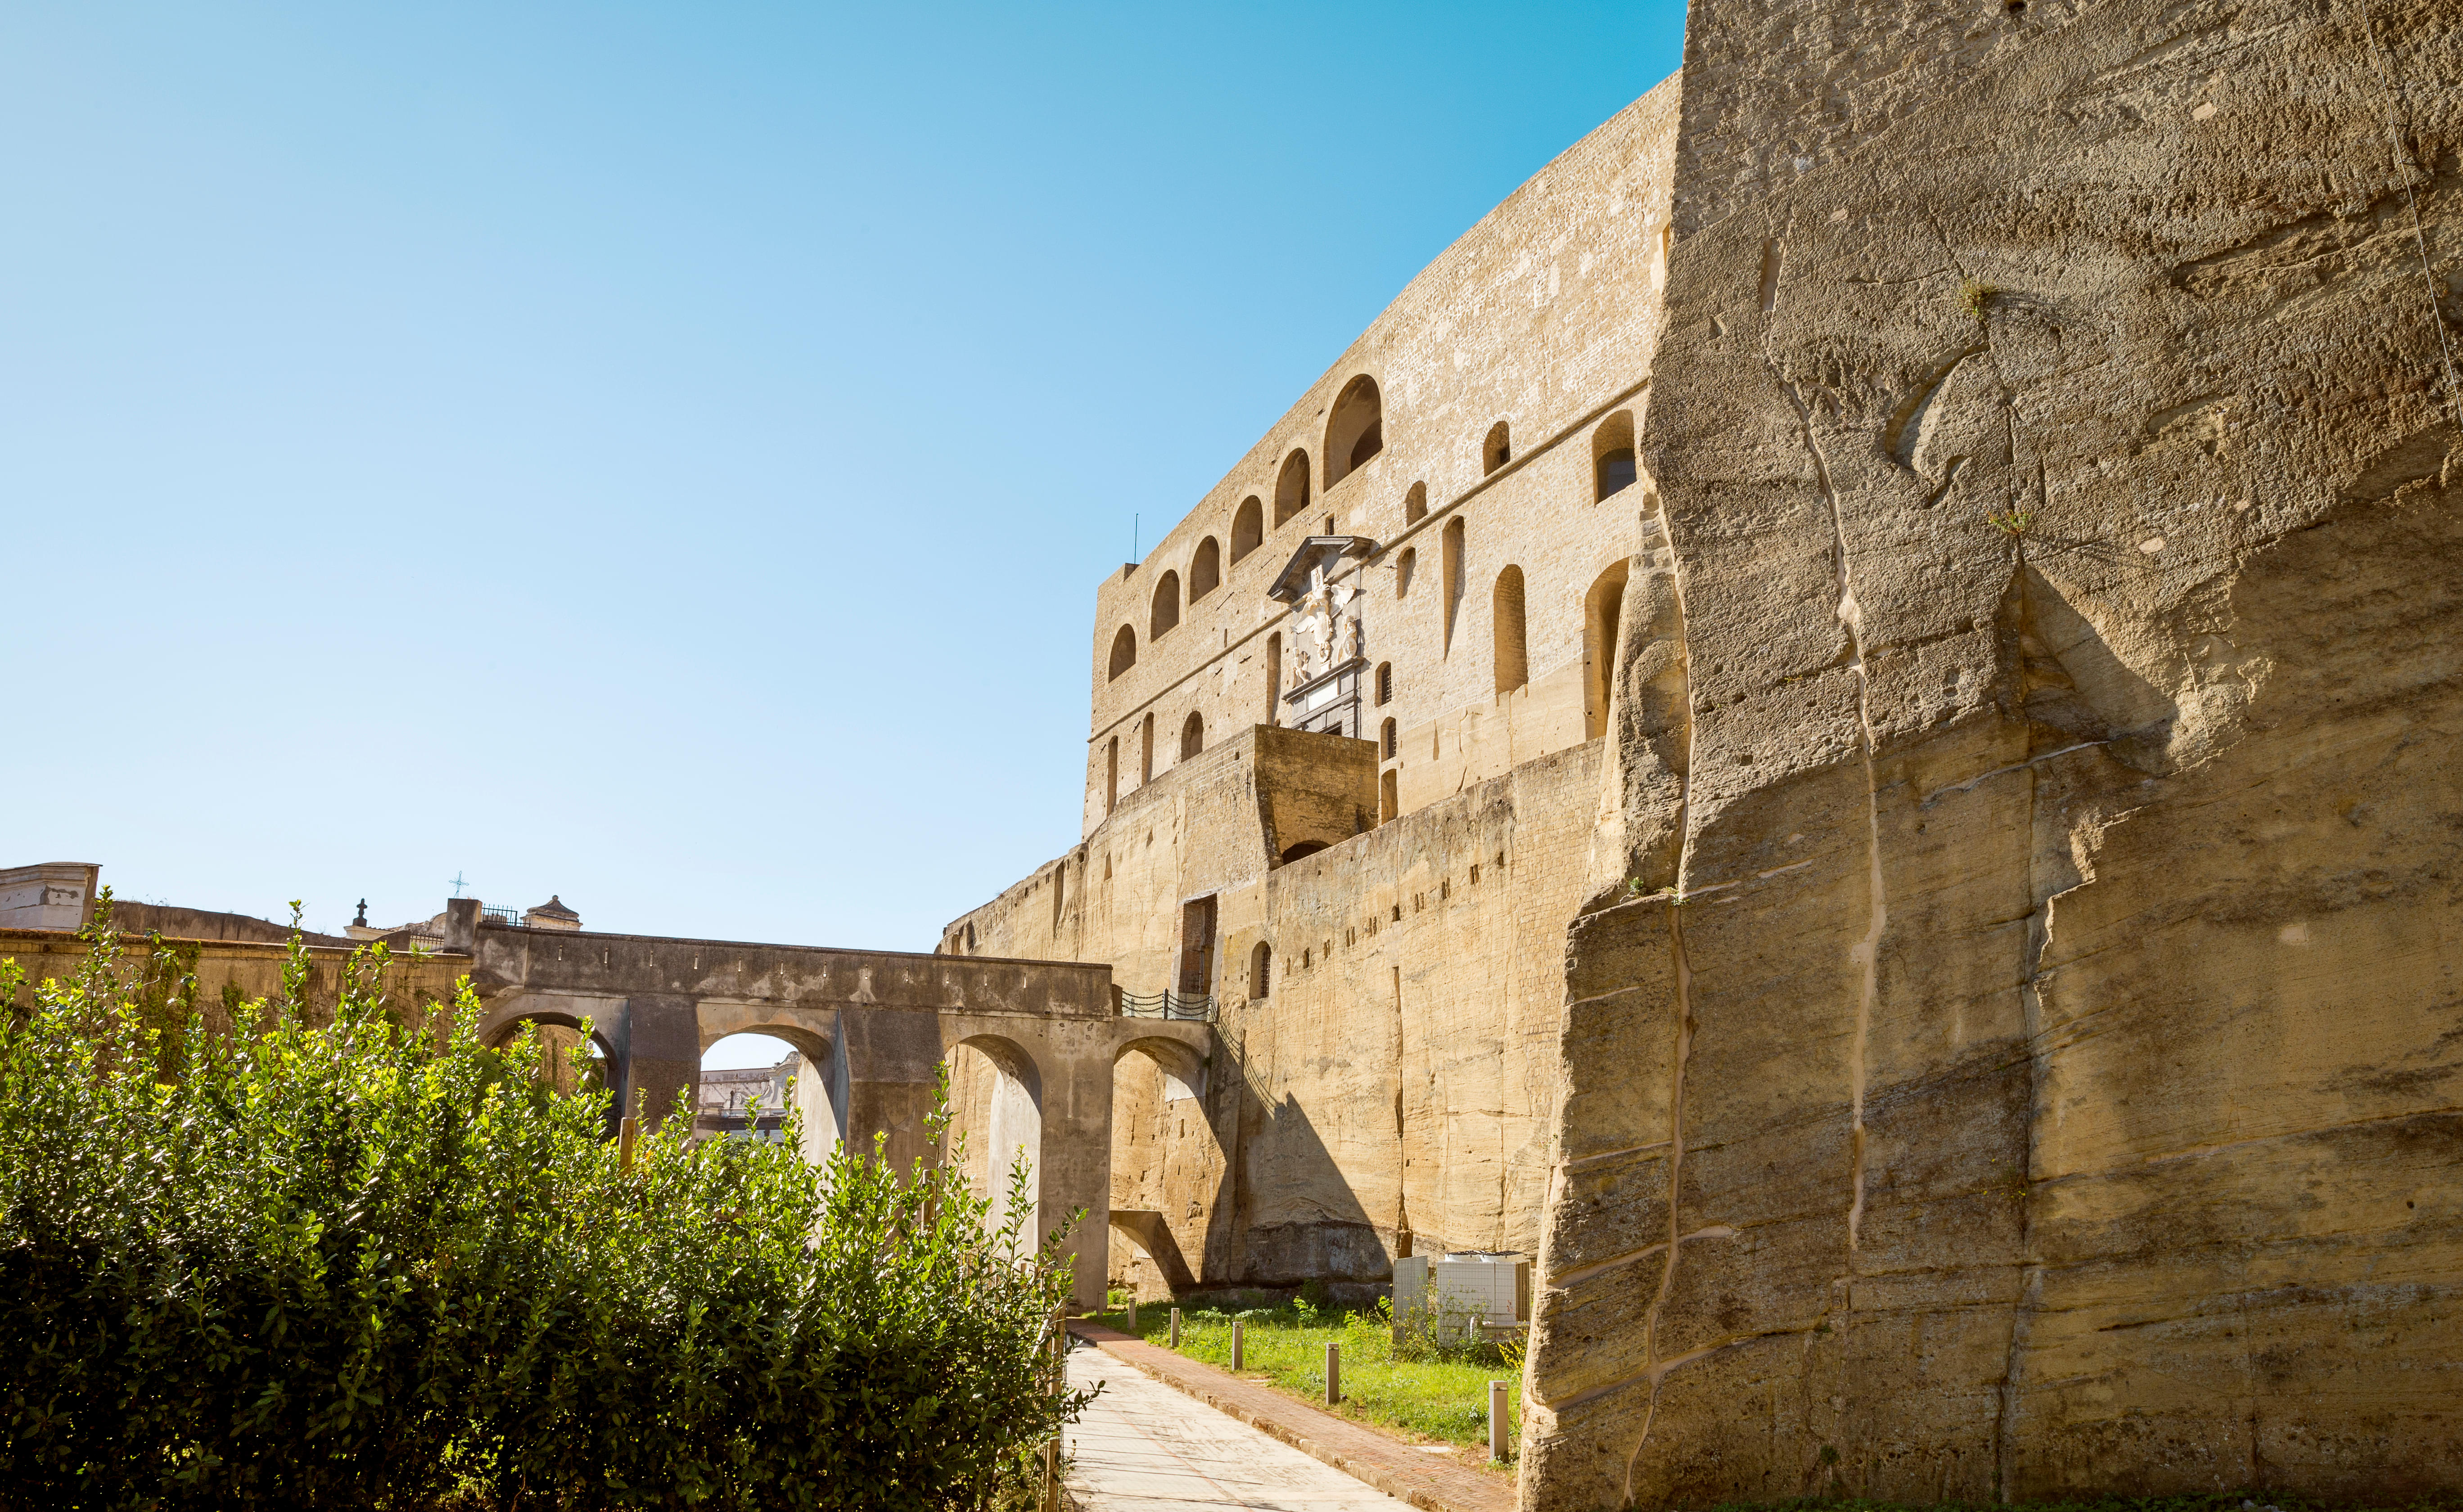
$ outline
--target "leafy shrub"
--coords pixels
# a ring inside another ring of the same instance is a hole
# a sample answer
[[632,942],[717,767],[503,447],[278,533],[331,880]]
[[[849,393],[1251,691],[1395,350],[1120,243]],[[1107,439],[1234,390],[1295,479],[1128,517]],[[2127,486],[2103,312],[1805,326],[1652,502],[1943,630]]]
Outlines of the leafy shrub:
[[[105,918],[76,981],[45,983],[0,1026],[0,1504],[75,1507],[985,1507],[1022,1497],[1035,1449],[1084,1402],[1060,1388],[1044,1338],[1069,1282],[1055,1241],[1021,1261],[1024,1167],[1007,1225],[993,1225],[955,1163],[904,1173],[844,1152],[817,1168],[787,1144],[689,1140],[690,1116],[670,1117],[627,1158],[606,1139],[605,1095],[553,1091],[529,1035],[499,1051],[477,1044],[478,1005],[466,982],[449,1019],[403,1011],[386,998],[381,946],[353,956],[331,1025],[310,1027],[293,1012],[309,961],[294,939],[283,1000],[237,1007],[228,1035],[163,1022],[158,1006],[196,997],[141,990],[160,973],[155,948],[123,949]],[[19,1004],[22,973],[0,961],[0,1003]]]
[[1520,1368],[1523,1346],[1519,1339],[1501,1343],[1489,1339],[1480,1328],[1481,1314],[1475,1309],[1454,1308],[1433,1297],[1423,1305],[1395,1309],[1391,1298],[1379,1299],[1379,1313],[1390,1326],[1392,1357],[1398,1360],[1451,1363],[1495,1368]]

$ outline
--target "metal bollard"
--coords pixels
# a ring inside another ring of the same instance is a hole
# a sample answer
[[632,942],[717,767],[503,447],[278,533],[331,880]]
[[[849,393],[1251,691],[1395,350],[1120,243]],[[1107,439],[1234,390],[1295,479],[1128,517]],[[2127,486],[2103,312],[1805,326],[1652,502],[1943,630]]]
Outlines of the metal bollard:
[[1508,1458],[1509,1416],[1507,1398],[1507,1383],[1502,1380],[1490,1380],[1489,1384],[1489,1449],[1492,1461],[1502,1462]]
[[1231,1355],[1231,1369],[1234,1373],[1244,1369],[1244,1324],[1236,1319],[1232,1322]]
[[1169,1314],[1169,1347],[1176,1350],[1180,1347],[1182,1316],[1181,1309],[1177,1307],[1172,1307]]
[[1325,1399],[1328,1406],[1338,1405],[1341,1401],[1340,1343],[1329,1340],[1325,1346]]

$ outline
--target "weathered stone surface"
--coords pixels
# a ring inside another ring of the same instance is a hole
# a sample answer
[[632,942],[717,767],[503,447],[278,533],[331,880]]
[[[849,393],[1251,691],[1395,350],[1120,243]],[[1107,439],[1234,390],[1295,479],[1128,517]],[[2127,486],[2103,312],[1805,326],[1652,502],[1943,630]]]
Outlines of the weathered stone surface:
[[[2112,4],[1960,75],[1977,35],[1915,49],[1880,108],[1800,124],[1811,162],[1781,184],[1744,145],[1788,107],[1774,92],[1792,62],[1842,68],[1839,34],[1782,37],[1760,77],[1734,76],[1777,12],[1696,6],[1674,188],[1678,224],[1646,443],[1682,590],[1682,648],[1623,647],[1685,668],[1691,719],[1621,701],[1608,767],[1659,770],[1681,740],[1688,772],[1674,799],[1626,784],[1624,833],[1678,832],[1681,900],[1594,913],[1571,934],[1561,1171],[1549,1219],[1525,1502],[1568,1508],[1848,1491],[1907,1500],[2258,1486],[2377,1498],[2463,1484],[2462,1012],[2453,953],[2463,809],[2455,754],[2463,479],[2453,369],[2462,7]],[[1591,1148],[1659,1143],[1673,1180],[1595,1191],[1579,1167]],[[1615,1284],[1592,1268],[1658,1222],[1673,1263]],[[1671,1089],[1644,1112],[1636,1079]]]
[[[1379,1279],[1397,1243],[1541,1249],[1522,1495],[1536,1508],[1678,1504],[1842,1489],[1911,1501],[2243,1486],[2379,1498],[2461,1484],[2463,1023],[2452,949],[2463,813],[2453,745],[2462,449],[2458,0],[2394,12],[2283,0],[1827,7],[1698,0],[1683,72],[1563,156],[1432,266],[1158,548],[1099,588],[1085,844],[949,929],[944,950],[1101,960],[1134,991],[1202,981],[1223,1012],[1203,1090],[1124,1061],[1111,1172],[1115,1205],[1158,1216],[1203,1282]],[[1297,713],[1274,680],[1300,628],[1262,589],[1308,535],[1334,536],[1379,701],[1338,739],[1251,728]],[[1328,452],[1363,380],[1383,391],[1384,447],[1346,471]],[[1645,466],[1616,493],[1604,469],[1630,443]],[[1304,508],[1271,508],[1297,477],[1325,480]],[[1246,554],[1239,526],[1250,495],[1270,507]]]

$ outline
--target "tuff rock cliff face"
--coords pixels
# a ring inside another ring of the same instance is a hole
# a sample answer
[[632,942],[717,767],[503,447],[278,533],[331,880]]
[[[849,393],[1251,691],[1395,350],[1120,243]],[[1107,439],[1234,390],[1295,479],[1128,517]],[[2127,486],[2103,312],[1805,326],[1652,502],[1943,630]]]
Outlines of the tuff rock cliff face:
[[1644,447],[1656,493],[1628,593],[1591,905],[1571,930],[1558,1159],[1547,1209],[1522,1497],[1535,1509],[1647,1506],[1828,1490],[1912,1500],[2254,1487],[2372,1498],[2463,1486],[2463,436],[2454,366],[2463,318],[2463,4],[2113,3],[2005,54],[1675,246]]

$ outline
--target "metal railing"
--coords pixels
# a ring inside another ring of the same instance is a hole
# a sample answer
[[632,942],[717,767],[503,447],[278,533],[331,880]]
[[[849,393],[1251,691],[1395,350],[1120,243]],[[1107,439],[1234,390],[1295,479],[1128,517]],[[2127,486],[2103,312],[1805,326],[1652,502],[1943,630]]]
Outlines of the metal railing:
[[519,926],[523,923],[521,910],[510,907],[484,906],[481,913],[485,918],[513,926]]
[[1116,987],[1116,1008],[1120,1016],[1213,1023],[1216,1019],[1216,1000],[1210,995],[1188,995],[1166,990],[1151,994],[1134,994]]

